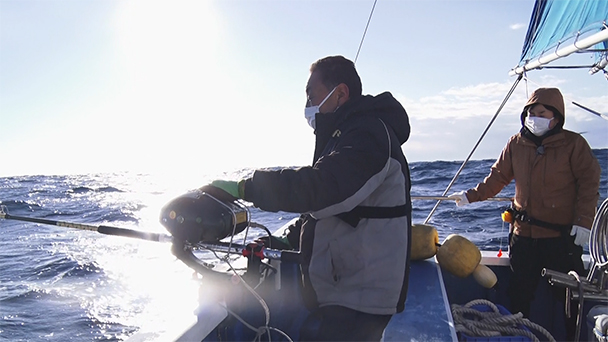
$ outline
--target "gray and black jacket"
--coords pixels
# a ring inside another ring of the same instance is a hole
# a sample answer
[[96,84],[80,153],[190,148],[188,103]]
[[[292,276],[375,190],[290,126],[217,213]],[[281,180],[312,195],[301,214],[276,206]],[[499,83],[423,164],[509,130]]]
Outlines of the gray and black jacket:
[[274,171],[257,170],[245,184],[245,199],[263,210],[304,213],[292,231],[299,234],[300,251],[303,258],[304,299],[309,307],[337,305],[372,314],[392,314],[403,310],[407,290],[411,228],[411,208],[409,167],[400,146],[409,138],[410,130],[409,119],[403,107],[389,92],[374,96],[363,96],[348,101],[334,113],[316,115],[316,142],[314,160],[312,166]]

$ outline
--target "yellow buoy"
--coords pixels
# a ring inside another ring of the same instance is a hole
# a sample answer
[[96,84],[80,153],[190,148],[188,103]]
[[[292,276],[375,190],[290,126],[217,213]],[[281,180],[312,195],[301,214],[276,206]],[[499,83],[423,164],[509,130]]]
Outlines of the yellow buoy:
[[423,260],[435,256],[439,239],[437,231],[433,226],[421,224],[413,224],[412,229],[411,260]]
[[441,267],[451,273],[459,277],[464,278],[472,274],[479,284],[487,288],[491,288],[496,284],[497,278],[493,271],[486,266],[480,264],[481,258],[481,253],[475,244],[460,235],[450,234],[444,241],[442,245],[438,248],[436,256],[438,262]]
[[459,235],[451,234],[446,238],[441,246],[437,251],[437,259],[440,266],[456,276],[463,278],[469,276],[475,269],[481,260],[481,253],[477,247],[469,240]]
[[474,279],[481,285],[486,288],[490,288],[494,287],[497,282],[497,277],[495,273],[491,269],[485,265],[479,264],[473,272]]

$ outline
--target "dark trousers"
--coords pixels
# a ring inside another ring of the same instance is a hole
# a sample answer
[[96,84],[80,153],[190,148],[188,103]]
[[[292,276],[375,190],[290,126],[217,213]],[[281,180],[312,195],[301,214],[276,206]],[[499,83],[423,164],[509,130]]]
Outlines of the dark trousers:
[[332,341],[380,341],[384,330],[393,315],[377,315],[365,313],[340,306],[324,306],[311,313],[306,320],[300,333],[300,342],[309,341],[321,342]]
[[[534,294],[541,278],[541,270],[545,268],[567,274],[571,270],[576,271],[581,277],[585,277],[582,259],[582,247],[574,245],[574,238],[566,234],[561,237],[555,238],[535,239],[523,237],[510,233],[510,260],[512,275],[508,291],[510,299],[510,312],[515,313],[521,312],[525,317],[529,318],[531,302],[534,298]],[[574,337],[576,328],[577,305],[571,305],[571,318],[566,318],[566,334],[570,341]],[[565,299],[565,289],[553,285],[553,294],[556,300],[563,303]]]

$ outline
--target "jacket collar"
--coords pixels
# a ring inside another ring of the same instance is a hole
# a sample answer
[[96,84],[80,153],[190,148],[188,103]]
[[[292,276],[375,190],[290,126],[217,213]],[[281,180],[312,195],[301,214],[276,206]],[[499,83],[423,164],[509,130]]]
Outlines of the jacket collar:
[[[528,140],[532,142],[537,146],[541,146],[541,145],[549,143],[553,141],[561,139],[562,138],[555,139],[551,139],[551,137],[558,135],[564,131],[561,127],[555,127],[546,133],[542,136],[537,136],[530,132],[528,128],[524,126],[520,131],[521,136]],[[563,134],[560,135],[563,137]]]
[[539,146],[545,146],[552,145],[565,139],[565,134],[563,128],[554,129],[548,132],[544,136],[538,137],[531,133],[527,128],[523,127],[520,131],[519,134],[523,141],[533,144],[538,147]]

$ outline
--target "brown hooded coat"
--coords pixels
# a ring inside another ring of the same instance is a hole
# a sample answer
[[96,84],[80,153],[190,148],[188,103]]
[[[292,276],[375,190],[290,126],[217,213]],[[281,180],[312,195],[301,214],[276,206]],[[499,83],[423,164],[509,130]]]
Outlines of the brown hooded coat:
[[[579,134],[566,130],[546,137],[542,142],[544,153],[537,153],[537,145],[520,133],[513,135],[492,167],[489,175],[473,189],[466,192],[469,202],[481,201],[494,196],[515,178],[515,194],[514,205],[517,210],[524,210],[530,216],[538,220],[559,225],[576,225],[591,229],[599,197],[600,167],[598,162],[586,140]],[[562,114],[562,121],[565,117],[565,110],[562,95],[557,88],[539,88],[532,95],[526,104],[522,118],[522,122],[525,117],[527,108],[534,104],[541,104],[555,108]],[[516,220],[512,227],[514,234],[534,238],[548,238],[560,236],[560,232]]]

